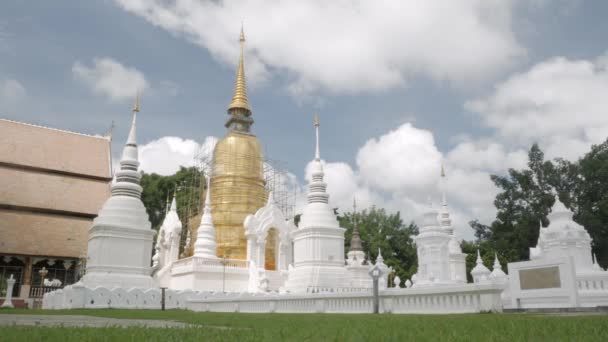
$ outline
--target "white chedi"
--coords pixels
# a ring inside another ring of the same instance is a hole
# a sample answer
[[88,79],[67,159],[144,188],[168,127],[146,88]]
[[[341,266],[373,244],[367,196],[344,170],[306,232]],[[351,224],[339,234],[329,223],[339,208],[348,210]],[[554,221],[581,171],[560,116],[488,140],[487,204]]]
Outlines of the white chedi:
[[477,253],[476,266],[472,269],[471,274],[475,283],[482,283],[488,281],[490,276],[491,272],[483,263],[483,261],[481,258],[479,250],[477,250]]
[[315,121],[316,142],[315,159],[311,162],[312,178],[309,184],[309,191],[307,197],[308,203],[304,208],[300,220],[299,227],[292,233],[294,257],[293,268],[290,268],[285,287],[286,291],[297,292],[315,291],[326,288],[340,288],[348,286],[348,281],[346,274],[344,251],[344,228],[340,227],[333,209],[329,204],[329,195],[326,191],[327,185],[324,181],[324,175],[323,166],[320,158],[319,139],[319,130],[318,117]]
[[415,287],[432,285],[438,283],[446,283],[451,282],[450,262],[448,245],[451,237],[441,225],[438,219],[438,212],[433,208],[430,202],[428,209],[422,216],[420,223],[420,232],[414,239],[417,247],[418,265],[418,271],[412,278],[414,288]]
[[217,259],[216,250],[215,228],[214,228],[211,210],[211,199],[210,194],[211,190],[210,185],[210,177],[207,178],[207,188],[205,202],[200,224],[197,231],[197,234],[194,246],[194,256],[196,257],[212,259]]
[[154,283],[150,275],[151,271],[152,244],[155,233],[152,229],[146,210],[141,200],[142,189],[140,182],[141,175],[138,170],[139,163],[136,136],[136,117],[139,108],[137,101],[133,111],[133,120],[127,141],[124,148],[120,162],[120,168],[116,173],[116,181],[112,184],[111,196],[104,204],[89,230],[88,251],[88,257],[85,275],[80,282],[89,287],[103,286],[110,287],[135,287],[146,288],[153,287]]
[[179,259],[179,253],[182,228],[182,223],[177,213],[176,195],[174,195],[168,210],[162,223],[159,229],[155,249],[155,253],[153,257],[153,275],[160,286],[168,288],[171,265]]
[[545,228],[540,228],[539,236],[537,246],[530,249],[530,255],[532,260],[539,260],[537,259],[549,260],[565,256],[569,256],[573,258],[577,273],[594,270],[594,263],[591,250],[591,237],[583,226],[573,221],[573,214],[559,199],[556,194],[554,204],[549,215],[547,217],[551,223]]
[[376,259],[375,265],[373,266],[370,265],[370,269],[377,266],[382,272],[382,276],[379,280],[379,289],[382,290],[386,289],[388,286],[388,280],[389,274],[393,272],[395,270],[391,267],[390,267],[384,263],[384,259],[381,253],[381,249],[378,249],[378,255]]
[[493,269],[490,275],[490,278],[495,281],[505,281],[507,280],[507,276],[503,270],[498,258],[497,253],[495,253],[495,257],[493,267]]

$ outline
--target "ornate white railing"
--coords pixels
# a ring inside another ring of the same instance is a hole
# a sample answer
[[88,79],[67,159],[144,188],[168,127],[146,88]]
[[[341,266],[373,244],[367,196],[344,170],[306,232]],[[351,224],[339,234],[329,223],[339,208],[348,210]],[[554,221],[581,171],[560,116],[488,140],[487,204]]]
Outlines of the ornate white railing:
[[576,280],[578,290],[581,292],[590,291],[608,291],[608,274],[599,273],[597,274],[590,273],[590,274],[577,275]]
[[[223,312],[312,313],[371,313],[373,309],[373,296],[368,292],[351,293],[343,292],[296,294],[248,294],[228,295],[220,293],[208,295],[204,298],[194,298],[188,302],[188,308],[197,311]],[[400,289],[380,292],[380,312],[403,313],[471,313],[489,311],[502,311],[502,305],[500,296],[502,288],[493,284],[482,285],[470,284],[465,284],[451,287],[440,287],[420,289]]]
[[219,258],[215,259],[196,257],[190,257],[181,259],[174,262],[172,266],[172,274],[188,271],[197,271],[197,270],[213,268],[230,270],[233,269],[247,269],[249,266],[249,262],[246,260],[224,259]]

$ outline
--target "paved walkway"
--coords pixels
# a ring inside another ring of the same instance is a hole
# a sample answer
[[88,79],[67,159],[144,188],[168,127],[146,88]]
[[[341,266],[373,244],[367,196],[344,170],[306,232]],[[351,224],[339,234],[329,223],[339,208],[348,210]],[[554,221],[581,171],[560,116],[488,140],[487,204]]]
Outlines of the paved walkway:
[[137,326],[142,327],[160,328],[171,327],[178,327],[182,328],[192,326],[186,323],[173,321],[155,320],[131,319],[121,319],[79,315],[40,315],[18,314],[0,314],[0,327],[3,326],[19,325],[24,326],[54,326],[77,327],[106,327],[110,326],[125,327]]

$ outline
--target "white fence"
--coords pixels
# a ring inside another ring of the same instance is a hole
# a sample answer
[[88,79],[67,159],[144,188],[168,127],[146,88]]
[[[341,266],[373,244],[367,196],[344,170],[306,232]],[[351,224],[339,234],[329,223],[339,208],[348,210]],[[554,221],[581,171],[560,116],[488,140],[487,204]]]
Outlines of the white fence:
[[[220,293],[166,290],[166,309],[177,308],[199,311],[220,312],[274,313],[371,313],[373,309],[373,298],[370,292],[350,292],[291,294],[267,293],[260,294],[240,293]],[[380,312],[401,313],[471,313],[489,311],[503,311],[500,299],[501,287],[493,284],[464,284],[462,285],[427,287],[429,288],[390,289],[380,292]],[[144,290],[135,288],[131,289],[114,288],[110,289],[99,287],[93,289],[77,285],[73,285],[44,295],[43,307],[47,309],[104,308],[160,309],[161,304],[161,290],[156,288]]]
[[[221,294],[209,294],[203,298],[194,298],[188,302],[188,308],[195,311],[225,312],[272,313],[373,313],[373,296],[369,293],[318,293],[302,295],[292,294],[243,294],[233,295]],[[489,311],[498,312],[503,311],[500,296],[502,287],[492,284],[479,285],[475,284],[465,284],[460,285],[409,289],[390,289],[380,292],[380,312],[401,313],[472,313]]]

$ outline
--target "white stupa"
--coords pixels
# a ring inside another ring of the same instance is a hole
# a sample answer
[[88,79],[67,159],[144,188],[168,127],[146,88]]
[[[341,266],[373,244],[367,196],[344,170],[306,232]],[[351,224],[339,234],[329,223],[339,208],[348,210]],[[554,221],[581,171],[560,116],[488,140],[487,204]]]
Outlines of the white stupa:
[[348,273],[349,283],[348,285],[352,288],[371,288],[373,284],[372,280],[368,273],[371,266],[371,263],[365,260],[365,253],[363,249],[362,241],[360,235],[357,225],[357,213],[356,200],[353,200],[353,213],[354,225],[350,244],[350,248],[347,254],[346,267]]
[[176,202],[176,197],[174,194],[169,209],[158,232],[155,249],[155,253],[153,257],[153,275],[161,287],[168,287],[169,285],[167,278],[170,272],[171,264],[178,260],[182,228],[182,224],[177,213]]
[[141,200],[142,189],[140,182],[141,175],[138,171],[138,150],[136,140],[136,116],[139,111],[137,98],[133,110],[133,119],[129,135],[120,160],[120,170],[116,172],[116,180],[111,189],[111,196],[103,206],[89,231],[88,256],[86,267],[86,273],[81,281],[86,287],[93,287],[97,286],[130,288],[131,287],[148,288],[155,286],[151,276],[151,265],[152,243],[155,233],[152,229],[146,210]]
[[483,263],[479,250],[477,250],[477,254],[476,265],[471,271],[471,274],[475,283],[482,283],[490,281],[490,278],[491,272]]
[[210,176],[207,179],[207,188],[205,201],[202,218],[197,231],[197,235],[194,247],[194,256],[203,258],[216,259],[216,250],[215,229],[213,224],[213,220],[211,212],[211,200],[210,194],[211,190],[210,185]]
[[461,251],[460,243],[456,237],[455,230],[453,226],[447,201],[446,190],[447,183],[445,170],[443,164],[441,167],[441,173],[440,184],[442,197],[441,206],[439,210],[439,221],[443,231],[450,236],[448,246],[450,281],[461,283],[466,283],[467,279],[466,274],[466,254]]
[[503,270],[501,265],[498,259],[497,253],[495,253],[495,257],[493,267],[493,269],[490,275],[490,278],[496,281],[505,282],[509,279],[508,278],[506,274]]
[[449,255],[448,244],[451,237],[440,224],[438,220],[438,212],[433,208],[430,202],[428,211],[424,213],[421,220],[419,233],[414,239],[417,247],[418,263],[419,267],[417,272],[413,278],[414,282],[413,286],[416,287],[450,282]]
[[548,227],[540,229],[537,246],[530,249],[530,254],[531,260],[543,259],[548,260],[555,258],[566,256],[572,256],[577,273],[586,271],[590,271],[594,269],[594,263],[591,250],[591,237],[583,226],[573,221],[573,214],[559,199],[556,194],[554,204],[548,217],[550,223]]
[[345,229],[340,227],[333,209],[329,205],[329,196],[326,191],[327,184],[323,181],[324,173],[319,151],[319,123],[317,115],[315,118],[316,144],[315,158],[312,163],[312,179],[309,185],[308,202],[303,211],[298,228],[292,234],[293,239],[294,257],[293,267],[289,270],[288,279],[285,285],[285,289],[292,292],[321,291],[325,288],[341,288],[346,286],[346,272],[344,256],[344,235]]

